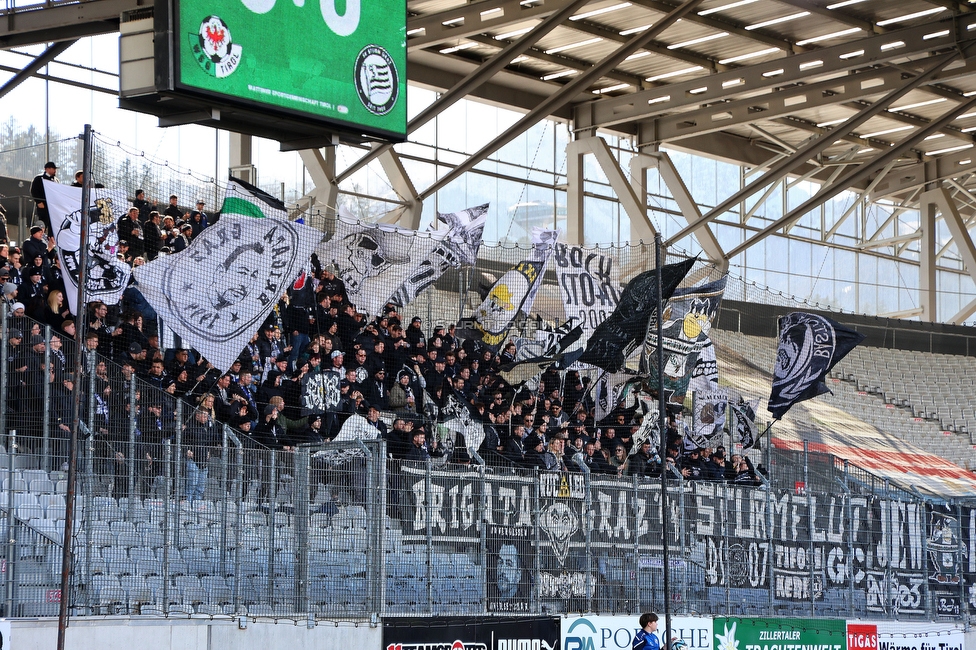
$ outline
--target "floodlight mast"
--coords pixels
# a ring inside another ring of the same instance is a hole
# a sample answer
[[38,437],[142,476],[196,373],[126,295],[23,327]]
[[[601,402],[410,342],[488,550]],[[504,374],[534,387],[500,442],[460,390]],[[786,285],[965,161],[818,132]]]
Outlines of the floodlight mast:
[[664,386],[663,311],[663,279],[662,275],[663,265],[663,246],[661,234],[655,233],[656,295],[657,379],[659,416],[658,423],[660,456],[661,462],[662,543],[665,632],[663,648],[668,650],[671,636],[670,548],[669,541],[670,525],[670,512],[667,501],[668,497],[667,437],[666,432],[666,401]]
[[89,224],[88,210],[90,205],[93,171],[93,141],[91,125],[85,124],[83,138],[83,179],[79,217],[80,223],[80,238],[76,311],[76,357],[72,398],[72,423],[69,451],[62,557],[62,563],[58,625],[57,650],[64,650],[70,592],[71,554],[75,498],[77,455],[81,409],[82,380],[85,369],[84,344],[87,326],[86,300],[87,269],[89,250],[88,242]]

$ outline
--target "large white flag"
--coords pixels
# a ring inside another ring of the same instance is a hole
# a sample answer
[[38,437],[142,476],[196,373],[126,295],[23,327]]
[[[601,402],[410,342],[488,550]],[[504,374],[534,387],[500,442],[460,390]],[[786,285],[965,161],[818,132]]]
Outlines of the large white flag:
[[[92,190],[87,216],[89,223],[88,238],[89,242],[85,290],[86,302],[100,301],[106,304],[118,304],[128,283],[132,268],[117,258],[119,241],[116,225],[118,218],[124,214],[129,206],[124,190],[97,188]],[[80,266],[81,242],[81,189],[44,180],[46,200],[63,273],[69,308],[73,314],[78,314],[77,295]]]
[[218,223],[203,230],[183,252],[159,258],[135,270],[140,290],[167,326],[221,370],[227,370],[279,299],[308,265],[310,256],[321,236],[319,231],[298,223],[271,218],[253,218],[227,214]]
[[336,231],[328,240],[319,244],[315,251],[321,263],[325,265],[331,264],[336,267],[336,274],[344,283],[349,300],[361,312],[371,315],[378,315],[401,286],[442,241],[444,235],[432,233],[422,233],[385,224],[366,224],[339,218],[336,222]]
[[584,331],[581,341],[585,346],[596,327],[602,322],[616,309],[622,290],[620,275],[615,256],[595,250],[561,244],[556,244],[552,263],[555,269],[557,282],[562,296],[566,317],[578,319]]
[[447,230],[433,231],[433,224],[429,227],[430,232],[444,234],[428,257],[421,259],[403,283],[392,296],[390,302],[401,308],[407,305],[426,289],[432,285],[450,268],[460,268],[464,266],[473,266],[476,262],[478,251],[482,242],[482,235],[485,227],[489,203],[452,213],[438,213],[437,220],[447,225]]

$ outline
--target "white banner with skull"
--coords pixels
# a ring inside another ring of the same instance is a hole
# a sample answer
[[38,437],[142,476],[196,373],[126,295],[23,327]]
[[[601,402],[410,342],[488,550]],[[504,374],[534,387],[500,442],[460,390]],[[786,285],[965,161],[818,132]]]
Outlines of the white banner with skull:
[[343,281],[350,301],[361,312],[371,315],[378,315],[406,281],[410,279],[443,241],[445,233],[438,231],[422,233],[385,224],[366,224],[339,218],[336,222],[336,230],[327,240],[320,243],[315,251],[321,263],[334,266],[336,275]]
[[[119,217],[123,216],[130,205],[124,190],[97,188],[91,191],[91,199],[87,213],[89,246],[88,250],[85,293],[87,302],[100,301],[106,304],[118,304],[128,283],[132,268],[118,258],[119,240],[116,225]],[[81,230],[81,189],[44,180],[46,199],[63,274],[69,307],[73,314],[78,314],[77,291],[80,274]]]

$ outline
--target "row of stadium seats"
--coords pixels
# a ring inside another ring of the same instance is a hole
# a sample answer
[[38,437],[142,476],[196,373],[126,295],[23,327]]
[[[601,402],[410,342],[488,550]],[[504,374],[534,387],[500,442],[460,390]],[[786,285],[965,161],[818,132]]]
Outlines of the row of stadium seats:
[[[976,467],[976,456],[970,436],[976,416],[971,406],[962,406],[973,401],[966,389],[976,383],[976,363],[969,357],[915,352],[861,346],[856,348],[834,368],[829,386],[834,394],[819,396],[817,400],[836,407],[889,434],[968,469]],[[775,362],[776,339],[712,329],[712,337],[718,343],[733,349],[757,367],[771,372]]]

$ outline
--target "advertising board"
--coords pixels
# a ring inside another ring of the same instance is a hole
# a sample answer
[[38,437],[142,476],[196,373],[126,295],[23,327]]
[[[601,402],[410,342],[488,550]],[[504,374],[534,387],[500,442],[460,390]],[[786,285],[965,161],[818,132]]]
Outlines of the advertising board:
[[[563,650],[629,650],[632,646],[634,634],[639,630],[639,615],[627,616],[607,616],[594,615],[579,617],[567,617],[561,620],[561,637]],[[712,650],[712,641],[713,631],[711,618],[676,616],[671,619],[672,638],[679,638],[684,641],[689,650]],[[666,633],[663,615],[658,625],[657,635],[661,641]]]
[[406,0],[371,2],[364,0],[322,0],[306,3],[302,0],[175,0],[173,51],[176,89],[251,108],[265,108],[334,125],[342,129],[402,140],[406,130]]
[[416,618],[388,619],[384,622],[383,635],[383,646],[385,650],[560,650],[560,628],[559,619],[550,617],[504,618],[465,618],[461,617],[443,618]]

